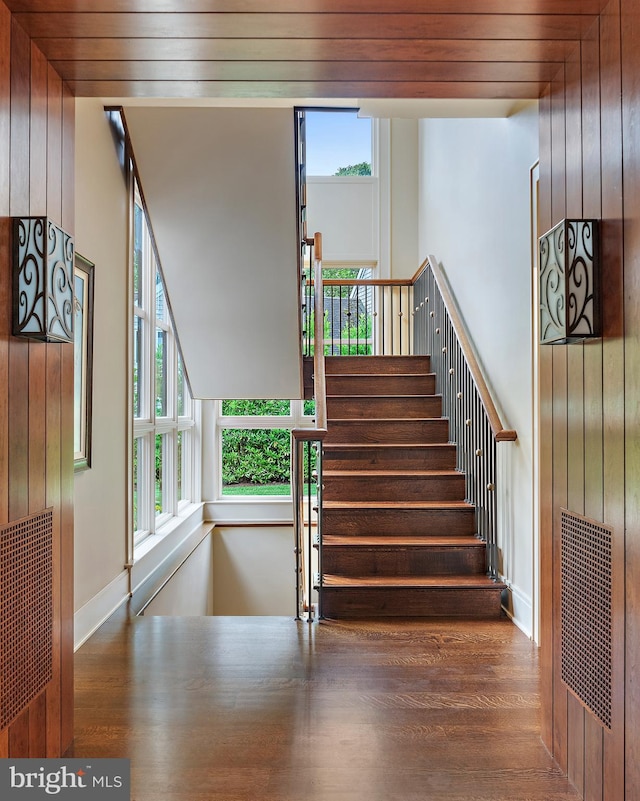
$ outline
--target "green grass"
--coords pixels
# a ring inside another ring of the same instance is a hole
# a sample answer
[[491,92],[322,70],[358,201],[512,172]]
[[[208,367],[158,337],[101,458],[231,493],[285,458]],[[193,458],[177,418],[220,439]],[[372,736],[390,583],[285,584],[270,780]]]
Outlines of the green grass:
[[[223,487],[222,492],[223,496],[291,496],[291,488],[289,484],[278,484],[252,485],[240,484],[238,485],[228,485]],[[312,487],[312,495],[315,495],[315,483]]]
[[287,496],[291,494],[290,485],[286,484],[247,485],[244,484],[240,485],[228,485],[223,487],[223,495],[246,496]]

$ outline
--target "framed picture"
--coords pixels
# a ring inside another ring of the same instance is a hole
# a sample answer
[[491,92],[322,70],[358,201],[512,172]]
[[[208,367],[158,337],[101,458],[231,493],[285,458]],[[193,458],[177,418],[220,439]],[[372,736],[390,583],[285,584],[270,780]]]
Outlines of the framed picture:
[[93,326],[94,282],[94,264],[76,252],[74,270],[74,307],[75,311],[74,320],[74,466],[76,471],[91,467],[92,396]]

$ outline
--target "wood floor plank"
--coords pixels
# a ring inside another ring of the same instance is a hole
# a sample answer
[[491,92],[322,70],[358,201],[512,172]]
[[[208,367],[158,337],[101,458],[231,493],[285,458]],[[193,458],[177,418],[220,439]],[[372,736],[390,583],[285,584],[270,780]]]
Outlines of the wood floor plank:
[[74,757],[129,757],[132,761],[132,797],[139,801],[212,799],[346,801],[350,799],[434,801],[574,801],[578,798],[541,743],[537,648],[509,621],[327,621],[313,625],[284,618],[127,618],[123,613],[110,619],[76,654],[76,716]]

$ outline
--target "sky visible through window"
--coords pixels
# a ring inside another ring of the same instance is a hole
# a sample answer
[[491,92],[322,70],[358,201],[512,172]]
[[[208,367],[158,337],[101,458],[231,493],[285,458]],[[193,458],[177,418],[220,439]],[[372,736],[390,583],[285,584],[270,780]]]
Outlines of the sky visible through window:
[[355,112],[323,112],[306,111],[306,159],[308,176],[320,176],[335,175],[338,169],[363,162],[371,162],[371,120],[367,118],[358,118]]

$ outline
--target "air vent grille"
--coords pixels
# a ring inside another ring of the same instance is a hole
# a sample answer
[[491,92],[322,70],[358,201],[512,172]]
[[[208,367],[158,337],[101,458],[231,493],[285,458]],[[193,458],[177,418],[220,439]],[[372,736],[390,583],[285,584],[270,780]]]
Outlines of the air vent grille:
[[612,586],[612,529],[563,509],[561,513],[561,676],[566,685],[607,728],[611,728],[612,684],[612,619],[611,608]]
[[0,729],[5,728],[45,687],[52,677],[52,533],[53,511],[48,509],[0,528]]

